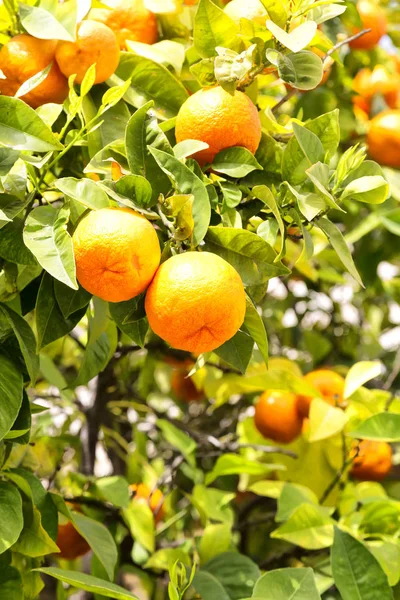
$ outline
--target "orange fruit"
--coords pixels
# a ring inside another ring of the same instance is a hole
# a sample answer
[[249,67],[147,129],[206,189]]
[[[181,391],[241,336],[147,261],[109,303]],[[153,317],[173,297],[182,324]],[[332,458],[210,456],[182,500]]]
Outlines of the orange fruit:
[[268,390],[261,395],[256,405],[254,421],[256,427],[263,436],[280,443],[290,443],[301,434],[303,420],[298,410],[298,401],[296,395],[286,391],[272,390]]
[[90,20],[84,20],[77,27],[76,42],[60,41],[56,50],[56,60],[61,71],[66,77],[76,74],[75,83],[81,83],[86,72],[92,64],[96,63],[96,71],[95,84],[103,82],[111,76],[115,71],[119,62],[119,45],[116,37],[113,31],[105,25],[96,21]]
[[154,332],[174,348],[199,353],[211,351],[217,348],[232,337],[243,323],[246,309],[245,291],[240,276],[234,268],[219,256],[208,252],[187,252],[170,258],[160,266],[146,294],[145,307],[150,326]]
[[129,486],[134,495],[134,498],[140,501],[142,501],[148,504],[154,515],[155,521],[157,523],[162,520],[165,514],[164,503],[164,497],[161,491],[157,489],[152,492],[148,486],[143,483],[138,484],[134,484]]
[[119,179],[123,177],[123,172],[121,167],[119,163],[115,161],[112,161],[111,166],[111,176],[113,181],[118,181]]
[[185,402],[199,401],[203,399],[204,395],[203,391],[198,389],[194,383],[191,377],[188,377],[188,373],[193,365],[193,363],[188,367],[179,367],[173,371],[171,379],[171,389],[178,400]]
[[2,95],[14,96],[23,83],[53,63],[49,72],[44,80],[21,98],[31,107],[36,108],[46,103],[62,103],[68,95],[68,82],[59,69],[54,59],[57,41],[53,40],[43,40],[35,38],[27,34],[21,34],[14,37],[1,48],[0,55],[0,67],[6,79],[0,79],[0,91]]
[[212,162],[217,153],[224,149],[234,146],[243,146],[254,154],[258,147],[261,137],[261,123],[257,109],[248,96],[237,90],[233,96],[227,92],[221,87],[202,89],[196,92],[185,101],[177,115],[175,132],[177,142],[192,139],[203,141],[210,147],[193,155],[201,165]]
[[390,445],[385,442],[364,440],[360,442],[358,454],[354,460],[351,471],[351,475],[355,478],[364,481],[380,481],[385,478],[392,466],[392,450]]
[[[86,540],[82,537],[76,529],[71,521],[67,521],[64,525],[59,523],[56,543],[60,550],[57,557],[69,560],[75,560],[75,559],[85,555],[90,549],[90,547]],[[74,511],[81,512],[80,507],[75,505],[68,505]]]
[[260,0],[238,0],[231,0],[224,9],[225,13],[234,21],[238,24],[240,24],[241,17],[252,21],[260,25],[265,25],[266,21],[269,17],[267,12]]
[[[344,379],[337,373],[333,371],[325,369],[321,369],[319,370],[313,371],[305,375],[304,380],[318,391],[323,399],[329,404],[333,406],[341,403],[343,399],[344,387]],[[313,398],[309,396],[298,395],[298,401],[300,414],[304,417],[308,416],[311,402]]]
[[74,233],[73,238],[77,277],[82,287],[91,293],[107,301],[114,302],[126,301],[140,294],[147,288],[157,269],[160,261],[160,247],[155,230],[146,218],[128,208],[104,208],[96,211],[92,211],[80,221]]
[[367,137],[369,153],[370,157],[382,165],[389,166],[395,168],[400,168],[400,109],[383,111],[371,120]]
[[377,65],[372,72],[369,68],[364,68],[359,71],[353,81],[353,89],[361,97],[361,101],[364,100],[364,106],[359,100],[354,103],[368,113],[370,112],[371,104],[374,95],[378,93],[382,94],[387,105],[391,108],[395,108],[399,99],[400,85],[400,78],[397,74],[393,75],[382,65]]
[[157,43],[158,37],[158,27],[156,15],[145,7],[143,0],[131,0],[130,4],[124,3],[111,10],[109,9],[92,9],[89,15],[89,18],[104,24],[113,30],[117,38],[121,50],[126,49],[126,40],[131,40],[149,44]]
[[[357,7],[362,23],[362,29],[370,29],[372,30],[350,43],[350,47],[353,49],[369,50],[375,47],[383,35],[385,35],[387,31],[387,20],[385,11],[376,4],[367,0],[361,0],[357,3]],[[354,33],[360,32],[360,29],[355,29]]]

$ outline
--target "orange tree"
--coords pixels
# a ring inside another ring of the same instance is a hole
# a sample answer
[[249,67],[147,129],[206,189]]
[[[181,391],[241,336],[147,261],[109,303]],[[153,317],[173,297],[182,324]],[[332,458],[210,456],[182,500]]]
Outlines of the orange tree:
[[399,482],[400,403],[399,398],[400,208],[400,100],[399,10],[397,1],[287,0],[129,0],[118,2],[5,0],[0,6],[0,515],[0,597],[16,600],[87,598],[158,600],[334,600],[400,599]]

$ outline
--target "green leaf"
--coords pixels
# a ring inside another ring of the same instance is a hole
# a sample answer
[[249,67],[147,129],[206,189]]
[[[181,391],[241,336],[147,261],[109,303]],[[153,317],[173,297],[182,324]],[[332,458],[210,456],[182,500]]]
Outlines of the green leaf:
[[72,198],[86,207],[95,210],[100,209],[105,207],[109,207],[109,200],[107,195],[94,181],[85,178],[81,179],[77,179],[73,177],[65,177],[55,181],[54,185],[67,196]]
[[139,542],[148,552],[153,553],[155,549],[155,542],[154,519],[153,514],[148,504],[139,499],[133,498],[128,508],[122,510],[122,516],[129,529],[133,538]]
[[65,319],[69,317],[74,313],[88,306],[91,299],[92,295],[81,287],[79,287],[76,291],[57,280],[54,280],[54,291],[57,303]]
[[253,597],[265,600],[321,600],[316,585],[313,570],[310,568],[282,568],[265,573],[257,582],[253,591]]
[[267,28],[280,43],[294,53],[298,53],[310,44],[316,33],[317,29],[317,24],[312,21],[307,21],[296,27],[288,33],[277,25],[272,20],[267,20],[266,25]]
[[400,415],[386,412],[382,412],[371,416],[359,424],[356,429],[348,433],[348,435],[354,438],[382,441],[392,443],[400,441]]
[[207,473],[205,481],[206,485],[209,485],[219,477],[228,475],[244,473],[250,475],[264,476],[272,470],[281,470],[285,468],[277,464],[267,464],[248,459],[243,456],[235,454],[228,453],[219,457],[212,471]]
[[348,398],[365,383],[370,380],[380,376],[382,372],[382,366],[380,362],[376,361],[362,361],[353,365],[349,370],[346,376],[345,382],[344,399]]
[[77,377],[71,387],[76,387],[81,385],[85,385],[102,371],[103,371],[109,361],[110,356],[111,344],[108,333],[105,331],[93,342],[87,344],[79,370]]
[[32,6],[24,4],[19,4],[21,23],[28,33],[33,36],[40,39],[50,39],[63,40],[71,42],[75,41],[74,31],[73,34],[65,28],[61,22],[57,20],[53,14],[41,7]]
[[265,7],[271,20],[282,28],[285,25],[287,20],[290,13],[290,8],[288,0],[260,0],[261,4]]
[[25,245],[23,239],[24,218],[15,217],[13,221],[8,223],[5,227],[2,228],[0,238],[0,256],[6,260],[21,265],[37,265],[37,261],[31,252]]
[[397,541],[372,541],[367,544],[368,548],[378,561],[388,578],[390,586],[395,586],[399,582],[400,576],[400,548]]
[[43,527],[41,519],[41,514],[37,508],[29,501],[23,503],[24,527],[20,536],[13,548],[14,551],[32,558],[35,558],[54,553],[58,551],[58,547]]
[[31,384],[34,385],[39,371],[39,359],[36,353],[36,342],[35,337],[31,328],[23,318],[4,304],[0,304],[0,314],[3,314],[13,331],[18,341],[19,346],[25,362],[27,370],[31,380]]
[[310,412],[310,420],[309,441],[310,443],[319,441],[335,435],[342,431],[349,419],[343,410],[330,405],[325,401],[315,397],[311,403]]
[[173,155],[173,150],[167,138],[160,128],[156,119],[148,115],[149,110],[153,107],[154,103],[152,100],[140,108],[130,117],[126,128],[125,141],[128,163],[131,173],[147,178],[151,183],[153,193],[152,198],[153,202],[157,201],[160,193],[166,194],[170,187],[170,183],[167,176],[157,163],[155,159],[150,152],[148,146],[151,146],[167,153]]
[[313,132],[293,121],[293,129],[295,136],[302,151],[310,164],[312,165],[324,159],[324,149],[320,140]]
[[244,177],[255,170],[261,170],[262,168],[252,153],[245,148],[239,147],[230,147],[218,153],[213,162],[213,170],[235,178],[240,178]]
[[203,485],[196,485],[193,489],[191,500],[193,504],[196,508],[200,515],[202,523],[206,523],[210,518],[214,521],[232,524],[233,523],[234,515],[229,503],[235,498],[236,493],[227,492],[213,488],[208,488]]
[[[310,489],[301,485],[284,482],[282,489],[278,498],[278,510],[275,519],[278,522],[287,521],[299,505],[306,503],[314,505],[318,505],[318,499],[315,493]],[[268,493],[271,493],[270,489]]]
[[344,190],[340,199],[354,200],[364,202],[370,204],[381,204],[389,197],[390,193],[389,185],[382,176],[364,176],[349,183]]
[[146,569],[158,569],[167,571],[171,569],[178,560],[187,567],[191,567],[191,559],[189,555],[183,550],[179,548],[167,548],[156,551],[145,564]]
[[17,569],[11,566],[6,565],[2,565],[0,572],[0,588],[4,597],[8,600],[24,600],[23,585],[21,575]]
[[10,430],[17,417],[22,404],[23,392],[23,379],[21,371],[11,360],[0,353],[0,371],[1,375],[0,382],[0,439],[1,441]]
[[120,80],[131,80],[131,85],[123,98],[137,108],[141,108],[147,101],[154,100],[154,109],[158,117],[164,120],[176,116],[181,106],[188,97],[188,92],[180,81],[164,66],[144,57],[132,53],[124,52],[121,56],[120,62],[115,74],[109,80],[120,84]]
[[37,259],[40,265],[52,276],[73,289],[78,289],[72,241],[71,237],[67,231],[67,224],[69,220],[70,213],[69,209],[65,206],[57,210],[50,206],[41,206],[32,210],[27,217],[23,234],[23,238],[26,245],[31,251]]
[[323,64],[320,58],[312,52],[303,49],[302,51],[285,55],[279,53],[278,60],[278,71],[280,78],[294,88],[307,91],[312,90],[319,85],[322,80],[323,74]]
[[199,548],[199,553],[202,565],[220,554],[227,551],[232,543],[232,537],[231,526],[227,522],[222,524],[212,524],[207,526],[204,531],[201,538]]
[[327,516],[322,508],[306,503],[299,506],[291,516],[288,521],[270,534],[273,539],[281,539],[306,549],[313,550],[329,547],[333,542],[333,521]]
[[118,558],[118,551],[114,540],[107,527],[97,521],[77,512],[73,511],[71,513],[73,523],[77,530],[88,543],[104,568],[110,580],[114,579],[114,573]]
[[220,46],[226,48],[236,48],[238,45],[238,37],[239,29],[235,23],[226,13],[210,0],[200,0],[195,16],[194,29],[194,46],[201,57],[213,57],[216,53],[216,47]]
[[197,246],[203,239],[207,231],[210,222],[211,214],[211,208],[208,194],[204,184],[187,166],[183,164],[173,156],[150,146],[150,151],[153,156],[162,170],[166,173],[177,192],[181,194],[192,194],[194,197],[192,208],[192,215],[194,223],[193,238],[193,244]]
[[241,331],[238,331],[232,338],[216,349],[214,351],[215,354],[230,365],[242,373],[245,373],[249,364],[252,354],[254,346],[254,342],[252,337]]
[[68,334],[75,327],[85,314],[86,310],[86,306],[70,315],[69,319],[65,319],[58,305],[54,291],[53,280],[48,274],[44,274],[39,289],[36,305],[37,348],[39,350],[50,343]]
[[[309,130],[317,136],[321,142],[325,153],[325,160],[329,160],[336,152],[340,139],[339,114],[338,109],[327,113],[307,122],[303,127]],[[286,146],[283,155],[282,170],[283,178],[293,185],[297,185],[306,180],[307,176],[305,172],[309,165],[299,144],[294,135]]]
[[66,570],[53,567],[37,569],[35,570],[82,590],[103,596],[109,599],[120,600],[138,600],[138,598],[129,592],[119,586],[92,576],[75,571]]
[[257,285],[266,282],[271,278],[280,275],[287,274],[289,270],[280,263],[275,263],[276,253],[271,246],[256,234],[245,230],[232,228],[227,228],[212,226],[208,230],[205,240],[205,249],[215,253],[219,255],[232,265],[239,273],[245,286]]
[[375,600],[379,598],[382,600],[393,600],[393,594],[388,582],[387,577],[376,559],[363,544],[347,533],[335,527],[335,537],[331,555],[332,571],[336,587],[337,587],[343,600],[353,600],[356,598],[360,600]]
[[207,600],[230,600],[230,598],[225,590],[217,578],[213,575],[205,571],[200,570],[196,572],[193,581],[193,586],[197,593],[200,594],[201,598],[207,598]]
[[22,404],[18,415],[11,429],[6,435],[4,439],[12,440],[13,444],[19,444],[24,445],[29,443],[30,436],[31,422],[31,416],[30,403],[27,395],[24,390]]
[[0,148],[0,176],[4,176],[8,174],[19,157],[20,153],[19,151],[5,148]]
[[102,477],[96,480],[95,486],[101,498],[117,507],[126,508],[129,504],[130,499],[129,486],[127,480],[121,476],[111,476],[107,477]]
[[0,96],[0,138],[3,145],[10,147],[15,150],[25,150],[39,152],[44,152],[63,149],[63,145],[59,142],[50,129],[42,120],[33,109],[28,106],[25,102],[19,99],[6,96]]
[[14,96],[15,97],[19,98],[23,96],[28,93],[36,87],[40,85],[47,77],[50,71],[53,66],[53,62],[50,62],[44,69],[35,74],[31,77],[22,83],[22,84],[18,89]]
[[257,565],[249,558],[237,552],[227,552],[219,555],[214,558],[205,565],[204,564],[203,570],[216,577],[228,594],[230,600],[239,600],[249,594],[260,576],[260,571]]
[[195,465],[195,461],[193,455],[197,447],[196,442],[183,431],[182,431],[167,421],[159,418],[156,422],[157,426],[161,430],[166,441],[171,445],[180,451],[183,456],[187,459],[190,464]]
[[269,188],[264,185],[259,186],[255,186],[252,191],[254,195],[263,201],[271,210],[275,218],[278,225],[281,236],[280,251],[275,260],[276,263],[281,257],[284,250],[285,236],[285,226],[277,203],[275,197]]
[[119,329],[129,337],[135,343],[142,348],[144,347],[146,336],[149,328],[147,319],[145,315],[141,296],[125,302],[115,303],[110,303],[109,306],[110,314],[116,323]]
[[268,339],[266,329],[262,318],[248,296],[246,296],[246,310],[245,319],[243,324],[246,329],[255,342],[266,364],[268,364]]
[[[1,523],[0,550],[0,555],[13,546],[18,539],[23,528],[24,524],[22,509],[22,499],[20,493],[13,484],[0,481],[0,519]],[[0,568],[1,573],[3,568]]]
[[364,286],[355,265],[350,251],[342,234],[336,225],[330,221],[325,217],[317,220],[318,227],[324,232],[336,253],[346,269],[363,288]]

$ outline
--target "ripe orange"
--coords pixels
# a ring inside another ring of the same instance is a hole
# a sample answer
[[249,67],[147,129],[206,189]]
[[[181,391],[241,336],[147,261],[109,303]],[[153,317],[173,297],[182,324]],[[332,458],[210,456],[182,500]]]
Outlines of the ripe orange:
[[217,348],[232,337],[243,323],[246,309],[246,302],[243,284],[239,275],[233,267],[219,256],[208,252],[188,252],[171,257],[160,266],[146,294],[145,307],[151,329],[174,348],[199,353],[211,351]]
[[225,13],[234,21],[238,24],[240,23],[240,19],[243,18],[250,20],[260,25],[265,25],[266,21],[268,18],[268,14],[260,0],[238,0],[231,0],[224,9]]
[[149,44],[157,43],[158,37],[158,27],[156,15],[145,7],[143,0],[133,0],[128,4],[124,3],[111,10],[109,9],[92,9],[90,13],[89,18],[103,23],[114,31],[121,50],[126,49],[126,40],[131,40]]
[[360,443],[358,456],[354,460],[351,471],[351,475],[355,478],[364,481],[380,481],[385,478],[392,466],[392,450],[390,445],[385,442],[364,440]]
[[144,502],[148,504],[154,515],[155,521],[157,523],[162,520],[165,514],[164,501],[164,497],[161,491],[157,489],[152,492],[148,486],[143,483],[138,484],[134,484],[129,486],[131,490],[134,494],[134,498]]
[[149,221],[141,215],[127,208],[104,208],[99,210],[90,212],[78,225],[73,236],[73,241],[78,282],[89,292],[107,301],[114,302],[126,301],[140,294],[147,288],[157,269],[160,261],[160,248],[157,235]]
[[364,68],[359,71],[353,81],[353,90],[359,94],[360,100],[365,102],[364,105],[359,101],[355,101],[355,104],[364,110],[369,114],[372,100],[375,94],[379,93],[383,95],[386,103],[390,108],[395,108],[398,102],[400,90],[400,77],[397,73],[392,75],[383,65],[377,65],[372,72],[369,68]]
[[[325,401],[332,406],[342,403],[344,390],[344,379],[337,373],[333,371],[325,369],[320,369],[309,373],[304,377],[305,381],[317,390]],[[299,395],[298,400],[300,414],[304,417],[308,416],[311,402],[313,398],[308,396]]]
[[298,410],[298,400],[296,395],[286,391],[272,390],[268,390],[261,395],[256,406],[255,415],[255,425],[262,435],[279,443],[290,443],[301,434],[303,420]]
[[243,146],[254,154],[258,147],[261,137],[261,123],[257,109],[248,96],[241,92],[236,91],[234,95],[229,94],[221,86],[210,88],[202,89],[193,94],[181,107],[176,120],[176,138],[177,142],[189,139],[199,140],[208,144],[209,148],[196,153],[194,157],[202,165],[212,162],[217,153],[224,149],[234,146]]
[[44,80],[21,98],[31,107],[36,108],[46,103],[62,103],[68,95],[68,80],[63,76],[54,60],[57,41],[53,40],[43,40],[35,38],[27,34],[21,34],[14,37],[1,48],[0,55],[0,68],[7,79],[0,79],[0,91],[2,95],[14,96],[22,84],[52,63],[52,67]]
[[199,401],[204,398],[204,393],[196,387],[193,381],[188,375],[193,364],[193,362],[189,367],[181,366],[175,369],[174,370],[171,379],[171,389],[178,400],[185,402]]
[[103,82],[111,76],[117,68],[119,61],[119,45],[116,37],[113,31],[105,25],[96,21],[90,20],[85,20],[80,23],[77,28],[77,38],[75,42],[61,41],[58,45],[56,51],[56,60],[61,71],[66,77],[76,74],[76,83],[81,83],[86,72],[92,64],[96,63],[96,73],[95,84]]
[[370,125],[367,138],[369,154],[372,158],[382,165],[386,165],[395,168],[400,168],[400,109],[384,111],[380,113],[370,121]]
[[[57,557],[69,560],[75,560],[75,559],[85,555],[90,549],[90,547],[86,540],[82,537],[76,529],[71,521],[68,521],[64,524],[59,523],[56,543],[61,552],[57,554]],[[69,507],[78,512],[81,512],[80,507],[73,505]]]
[[[375,47],[383,35],[385,35],[387,31],[387,20],[385,11],[376,4],[367,0],[359,0],[357,7],[362,23],[362,29],[370,29],[372,30],[350,43],[350,47],[354,49],[370,50]],[[355,29],[353,33],[357,33],[361,29]]]

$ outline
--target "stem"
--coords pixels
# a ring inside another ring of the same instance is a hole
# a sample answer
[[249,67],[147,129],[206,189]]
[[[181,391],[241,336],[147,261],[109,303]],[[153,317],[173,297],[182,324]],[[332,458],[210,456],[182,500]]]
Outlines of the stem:
[[370,28],[361,31],[346,39],[339,42],[335,45],[326,53],[325,58],[325,59],[334,53],[335,51],[341,47],[354,41],[361,37],[367,33],[371,32]]
[[297,90],[296,89],[292,89],[272,108],[272,112],[273,112],[277,111],[280,107],[292,98],[297,92]]
[[348,467],[354,462],[359,453],[359,447],[358,445],[353,456],[343,462],[341,469],[339,470],[337,474],[331,482],[327,487],[323,493],[319,501],[320,505],[324,504],[324,503],[336,486],[340,483],[343,476]]

